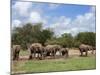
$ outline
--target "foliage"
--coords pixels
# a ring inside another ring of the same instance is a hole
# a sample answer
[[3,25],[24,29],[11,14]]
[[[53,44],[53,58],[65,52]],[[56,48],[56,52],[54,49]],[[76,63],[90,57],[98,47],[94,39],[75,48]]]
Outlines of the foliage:
[[75,47],[79,47],[79,45],[83,43],[86,44],[90,45],[95,46],[96,42],[96,33],[92,32],[80,32],[75,36],[73,36],[69,33],[65,33],[63,34],[59,37],[56,36],[55,38],[54,35],[55,37],[53,30],[49,29],[51,28],[45,29],[42,28],[42,23],[30,24],[32,23],[28,23],[24,25],[21,26],[23,27],[17,27],[13,29],[12,36],[12,44],[19,44],[23,47],[22,48],[26,49],[27,47],[27,45],[34,43],[41,43],[42,45],[53,44],[58,44],[62,46],[63,47],[70,47],[68,48]]
[[81,44],[82,43],[90,45],[95,46],[96,42],[96,33],[90,32],[83,32],[79,33],[76,37],[76,39],[78,42],[79,40]]
[[73,45],[73,38],[71,34],[69,34],[65,33],[60,36],[61,37],[49,39],[46,43],[51,44],[58,44],[62,46],[63,47],[72,47]]
[[34,24],[28,23],[28,24],[21,26],[23,27],[18,27],[13,30],[12,35],[12,44],[20,44],[23,48],[27,48],[28,43],[29,44],[38,42],[43,44],[44,46],[45,41],[53,36],[53,32],[48,29],[44,29],[43,31],[42,27],[42,24],[40,23]]

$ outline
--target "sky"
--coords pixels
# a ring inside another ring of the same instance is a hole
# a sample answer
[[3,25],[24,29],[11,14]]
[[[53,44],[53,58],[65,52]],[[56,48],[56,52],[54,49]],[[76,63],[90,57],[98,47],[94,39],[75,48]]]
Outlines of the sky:
[[96,22],[95,17],[95,6],[85,5],[81,5],[65,4],[61,4],[45,3],[32,2],[16,1],[12,1],[11,12],[12,12],[11,16],[12,20],[12,30],[15,27],[20,27],[27,23],[33,23],[34,26],[34,23],[39,23],[39,22],[43,23],[43,29],[50,28],[52,28],[56,36],[61,36],[61,34],[66,33],[71,33],[74,37],[77,33],[82,32],[94,32],[96,31],[95,28],[96,25],[95,20]]

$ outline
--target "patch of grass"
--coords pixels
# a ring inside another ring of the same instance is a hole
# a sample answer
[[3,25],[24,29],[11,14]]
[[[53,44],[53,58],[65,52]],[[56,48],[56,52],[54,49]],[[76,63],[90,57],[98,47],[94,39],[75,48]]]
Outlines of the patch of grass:
[[74,57],[70,58],[70,57],[67,59],[58,59],[44,60],[34,60],[20,61],[16,61],[15,63],[15,60],[12,66],[12,69],[13,73],[26,73],[33,72],[31,73],[42,72],[48,72],[61,71],[65,71],[80,70],[95,69],[96,67],[96,61],[94,60],[96,60],[95,56],[90,56],[86,57]]
[[21,50],[20,52],[20,56],[25,56],[29,55],[29,51],[27,50]]

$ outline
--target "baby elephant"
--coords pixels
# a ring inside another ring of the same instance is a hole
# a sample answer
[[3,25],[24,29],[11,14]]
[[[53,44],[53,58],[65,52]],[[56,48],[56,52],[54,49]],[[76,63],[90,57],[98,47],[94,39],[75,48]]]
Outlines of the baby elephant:
[[68,48],[62,48],[60,52],[61,54],[61,56],[68,57],[69,56],[68,53]]

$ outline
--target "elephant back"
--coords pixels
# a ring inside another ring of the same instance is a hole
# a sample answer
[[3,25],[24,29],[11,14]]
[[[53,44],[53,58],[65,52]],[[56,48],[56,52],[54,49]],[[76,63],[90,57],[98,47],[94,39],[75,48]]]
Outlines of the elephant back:
[[30,46],[33,47],[39,47],[39,48],[43,46],[39,43],[34,43]]
[[59,45],[47,45],[46,48],[46,50],[58,50],[62,47]]
[[61,51],[68,51],[68,48],[61,48],[60,52]]
[[59,45],[53,45],[53,48],[56,50],[60,50],[61,48],[61,46]]
[[28,50],[35,51],[43,50],[42,49],[42,45],[39,43],[35,43],[31,44]]
[[44,48],[47,50],[52,50],[53,46],[54,45],[48,45]]
[[88,46],[84,44],[82,44],[78,47],[81,48],[88,48]]

